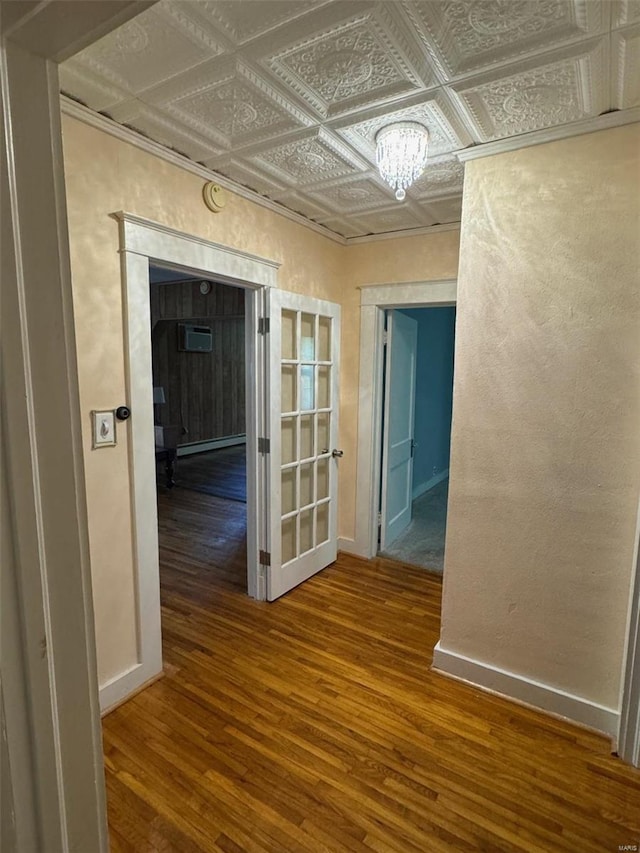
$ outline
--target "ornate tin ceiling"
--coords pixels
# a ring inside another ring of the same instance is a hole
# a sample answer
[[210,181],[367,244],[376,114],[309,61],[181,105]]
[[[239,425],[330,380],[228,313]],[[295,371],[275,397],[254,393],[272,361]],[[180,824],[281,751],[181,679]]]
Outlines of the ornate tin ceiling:
[[[164,0],[61,66],[61,87],[66,94],[169,147],[347,237],[454,222],[460,219],[463,168],[453,153],[468,146],[564,124],[640,104],[640,0],[442,0],[375,2],[364,0],[230,0]],[[429,167],[400,204],[375,169],[374,137],[379,128],[397,119],[422,122],[431,133]]]

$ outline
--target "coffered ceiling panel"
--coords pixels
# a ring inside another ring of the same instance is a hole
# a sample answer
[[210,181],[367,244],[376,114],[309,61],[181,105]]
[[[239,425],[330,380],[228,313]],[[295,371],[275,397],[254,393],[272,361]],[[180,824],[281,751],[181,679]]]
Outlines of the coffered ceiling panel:
[[431,161],[429,167],[411,188],[411,196],[418,199],[433,198],[439,198],[443,196],[460,195],[462,191],[464,170],[462,164],[454,157],[450,156]]
[[[369,12],[353,15],[311,36],[307,34],[292,44],[263,60],[264,64],[279,76],[289,90],[295,92],[323,119],[420,91],[433,80],[421,81],[417,69],[422,64],[415,44],[402,36],[388,10],[382,4],[373,6]],[[344,8],[344,4],[335,4],[334,9]]]
[[89,105],[97,112],[104,112],[128,99],[130,95],[129,91],[108,81],[104,75],[93,71],[87,63],[81,63],[77,60],[70,60],[59,66],[59,79],[62,92],[69,94],[82,103]]
[[614,29],[625,25],[631,23],[640,21],[640,0],[613,0],[612,7],[612,26]]
[[462,210],[462,196],[461,193],[448,198],[439,198],[434,201],[423,202],[423,206],[433,218],[435,223],[444,224],[455,222],[460,222]]
[[223,46],[212,31],[197,25],[189,11],[189,5],[179,2],[174,4],[160,3],[99,41],[83,54],[84,63],[97,74],[131,92],[137,93],[160,81],[198,65],[207,59],[224,51]]
[[446,99],[438,92],[423,95],[418,102],[409,106],[399,108],[395,106],[377,110],[373,113],[366,111],[364,121],[361,114],[358,120],[348,124],[333,124],[335,131],[354,147],[363,153],[371,163],[375,163],[375,138],[378,131],[390,123],[404,121],[413,121],[424,125],[430,130],[429,149],[433,157],[466,147],[471,141],[471,137],[465,129]]
[[[455,153],[469,146],[569,124],[613,110],[640,106],[640,0],[274,0],[161,0],[141,15],[65,63],[59,74],[64,93],[113,119],[348,238],[458,221],[464,173]],[[375,164],[375,136],[380,129],[397,120],[423,123],[430,135],[428,166],[400,204],[380,177]]]
[[402,205],[393,204],[393,200],[386,208],[371,212],[359,217],[366,230],[371,233],[379,233],[410,230],[436,224],[423,207],[414,206],[410,203]]
[[344,146],[334,141],[332,137],[322,129],[315,129],[306,135],[306,138],[292,141],[263,150],[261,154],[253,157],[252,161],[277,177],[294,185],[307,186],[349,175],[355,170],[362,171],[366,168],[365,164]]
[[153,106],[136,99],[130,99],[109,110],[109,113],[114,120],[143,132],[148,137],[179,152],[187,153],[192,160],[201,161],[218,157],[223,153],[224,148],[215,142],[205,127],[205,133],[201,133],[187,122]]
[[603,0],[496,0],[453,0],[447,2],[410,2],[404,1],[403,6],[429,51],[440,66],[447,80],[511,61],[599,33],[607,31],[609,26],[607,2]]
[[147,92],[145,99],[176,119],[185,123],[229,149],[248,145],[280,135],[310,124],[311,120],[277,89],[255,72],[253,68],[236,55],[204,64],[189,74],[179,76]]
[[612,65],[611,70],[613,85],[613,104],[614,108],[622,109],[640,106],[640,23],[614,33],[612,39]]
[[353,213],[360,214],[365,211],[385,206],[393,202],[393,194],[390,189],[376,178],[372,176],[355,179],[351,178],[325,187],[309,191],[308,195],[318,203],[326,206],[331,210],[343,215],[347,215]]
[[223,2],[212,2],[205,0],[194,5],[196,15],[202,19],[213,23],[235,46],[239,46],[276,28],[281,24],[292,20],[322,5],[317,2],[295,2],[295,0],[273,0],[262,4],[258,11],[255,2],[238,2],[238,0],[223,0]]
[[507,76],[502,68],[500,74],[482,78],[475,78],[453,86],[451,90],[458,95],[477,131],[479,141],[487,141],[511,136],[597,115],[607,109],[609,101],[608,41],[603,39],[587,43],[586,50],[573,48],[570,54],[554,54],[553,60],[548,54],[544,64],[530,62],[516,70],[512,68]]

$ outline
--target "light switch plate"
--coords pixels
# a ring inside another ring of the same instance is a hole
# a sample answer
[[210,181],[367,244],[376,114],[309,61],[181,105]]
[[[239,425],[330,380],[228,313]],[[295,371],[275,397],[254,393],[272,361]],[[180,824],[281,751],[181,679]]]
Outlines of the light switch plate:
[[116,445],[116,439],[115,416],[113,410],[94,410],[91,412],[93,435],[93,449]]

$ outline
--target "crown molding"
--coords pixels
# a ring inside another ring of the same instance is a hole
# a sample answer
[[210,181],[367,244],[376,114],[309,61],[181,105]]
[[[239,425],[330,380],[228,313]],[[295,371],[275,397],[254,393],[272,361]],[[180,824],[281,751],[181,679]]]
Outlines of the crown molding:
[[174,151],[111,119],[94,111],[61,93],[61,111],[66,115],[117,138],[207,181],[213,181],[234,194],[265,208],[313,231],[341,245],[346,245],[346,238],[259,194]]
[[411,229],[407,229],[379,234],[345,238],[345,241],[347,245],[375,242],[386,240],[427,235],[431,235],[442,232],[455,231],[460,231],[460,222],[449,223],[422,227]]
[[176,166],[207,181],[214,181],[230,192],[286,218],[343,246],[382,240],[436,233],[440,231],[455,230],[459,229],[459,223],[440,225],[350,238],[346,238],[315,222],[239,184],[192,160],[93,110],[62,94],[60,100],[63,114],[80,121]]
[[640,107],[635,107],[630,109],[620,110],[569,124],[523,134],[482,144],[456,152],[457,159],[463,163],[472,160],[572,137],[640,122]]

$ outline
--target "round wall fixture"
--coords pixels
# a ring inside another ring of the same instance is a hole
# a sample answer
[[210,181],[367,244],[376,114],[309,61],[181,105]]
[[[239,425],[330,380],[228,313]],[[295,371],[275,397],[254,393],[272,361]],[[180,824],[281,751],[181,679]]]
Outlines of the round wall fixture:
[[227,197],[223,188],[213,182],[207,182],[203,188],[203,198],[206,205],[213,212],[220,212],[225,206],[227,202]]
[[211,283],[207,281],[201,281],[199,287],[200,293],[204,295],[208,294],[211,290]]

